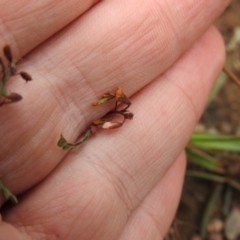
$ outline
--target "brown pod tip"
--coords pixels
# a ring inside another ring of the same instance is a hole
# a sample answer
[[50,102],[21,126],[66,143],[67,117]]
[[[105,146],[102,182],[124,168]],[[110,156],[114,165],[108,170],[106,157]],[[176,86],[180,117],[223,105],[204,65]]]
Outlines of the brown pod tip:
[[10,47],[9,45],[5,45],[3,48],[3,52],[6,58],[10,63],[13,59]]
[[126,111],[124,112],[122,112],[122,113],[126,120],[127,119],[131,119],[129,120],[133,119],[134,114],[132,112]]
[[7,96],[5,97],[13,102],[19,101],[23,98],[22,97],[20,94],[16,93],[12,92],[14,93],[11,93]]
[[32,79],[32,77],[27,73],[22,71],[19,73],[22,78],[26,81],[31,81]]

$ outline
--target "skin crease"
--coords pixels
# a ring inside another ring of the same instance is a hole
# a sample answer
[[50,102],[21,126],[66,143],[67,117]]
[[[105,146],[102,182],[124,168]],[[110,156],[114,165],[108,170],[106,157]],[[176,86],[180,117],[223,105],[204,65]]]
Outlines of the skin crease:
[[[0,159],[0,169],[1,179],[8,188],[19,196],[20,203],[16,205],[3,205],[1,209],[0,239],[160,239],[164,238],[174,217],[181,193],[186,163],[184,149],[204,108],[210,90],[224,62],[224,49],[221,37],[211,25],[214,21],[229,4],[228,0],[193,0],[175,1],[144,0],[66,1],[23,1],[19,2],[0,0],[0,31],[1,35],[0,44],[10,43],[15,58],[24,58],[18,68],[31,74],[34,80],[26,84],[20,80],[11,81],[7,88],[24,96],[21,102],[0,107],[1,140]],[[70,141],[74,141],[94,119],[104,116],[113,107],[111,102],[96,108],[90,105],[105,92],[114,90],[120,85],[132,102],[130,109],[134,114],[133,121],[128,121],[119,129],[99,132],[79,149],[68,152],[58,148],[56,144],[61,133]]]

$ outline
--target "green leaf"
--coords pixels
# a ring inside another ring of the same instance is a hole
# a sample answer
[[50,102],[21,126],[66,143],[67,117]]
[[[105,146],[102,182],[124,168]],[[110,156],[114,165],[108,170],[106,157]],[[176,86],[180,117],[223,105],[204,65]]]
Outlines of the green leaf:
[[9,189],[5,186],[4,185],[1,180],[0,182],[0,190],[1,190],[3,195],[6,200],[10,200],[11,201],[15,204],[19,203],[18,202],[18,200],[16,196],[11,193]]
[[188,161],[193,163],[206,169],[207,170],[213,171],[219,173],[224,173],[224,170],[221,164],[221,161],[212,157],[206,153],[200,150],[196,149],[186,149],[186,153],[187,155]]
[[190,176],[199,178],[203,179],[220,183],[227,183],[232,187],[239,191],[240,191],[240,183],[232,179],[228,178],[227,177],[215,174],[206,172],[192,170],[188,170],[186,173],[187,176]]
[[207,227],[210,221],[211,220],[215,209],[218,201],[220,198],[221,192],[222,194],[223,185],[219,184],[221,185],[217,185],[213,191],[213,192],[209,200],[208,201],[207,205],[205,209],[201,223],[200,231],[201,233],[201,237],[204,239],[206,235],[207,231]]
[[66,140],[61,133],[60,138],[61,139],[59,139],[57,144],[58,146],[63,148],[64,150],[64,146],[65,147],[69,145]]
[[104,94],[102,97],[100,97],[102,98],[97,101],[93,103],[93,106],[96,106],[104,103],[113,99],[114,97],[115,99],[115,96],[109,93]]
[[202,171],[188,170],[186,173],[187,176],[195,177],[203,179],[212,181],[220,183],[225,183],[226,181],[225,177],[215,174],[211,173],[204,172]]
[[190,145],[193,145],[200,148],[207,149],[223,150],[230,151],[235,151],[240,152],[240,137],[238,137],[230,135],[221,135],[202,133],[194,133],[191,138],[189,142]]
[[230,180],[232,179],[228,180],[229,185],[239,191],[240,191],[240,183],[234,180]]
[[57,145],[63,149],[64,150],[69,150],[74,149],[81,145],[88,140],[93,133],[91,129],[87,130],[83,138],[79,139],[81,140],[75,143],[68,143],[65,138],[64,138],[62,134],[61,135],[59,140],[58,141]]

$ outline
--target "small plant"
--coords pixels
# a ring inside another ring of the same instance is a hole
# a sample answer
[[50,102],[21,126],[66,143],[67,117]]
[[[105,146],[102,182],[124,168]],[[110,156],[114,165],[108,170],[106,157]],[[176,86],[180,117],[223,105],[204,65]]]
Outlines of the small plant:
[[[81,145],[89,139],[92,135],[96,133],[98,128],[107,129],[113,129],[121,127],[124,123],[126,119],[132,119],[134,114],[127,110],[131,104],[131,102],[129,98],[125,95],[120,87],[118,87],[115,93],[116,94],[108,93],[103,94],[101,98],[97,101],[92,104],[93,106],[97,106],[104,103],[114,99],[116,100],[115,104],[115,108],[107,114],[104,118],[96,119],[95,119],[89,127],[85,130],[85,134],[84,135],[78,142],[74,143],[68,143],[65,138],[61,135],[57,145],[65,150],[73,149]],[[128,105],[125,108],[118,110],[118,107],[120,103]],[[122,118],[122,121],[116,121],[117,116]]]
[[16,102],[22,99],[22,97],[20,94],[13,92],[9,92],[6,87],[6,84],[11,77],[16,75],[20,75],[26,82],[32,80],[31,76],[27,73],[23,71],[18,72],[16,66],[19,61],[13,59],[12,53],[9,45],[5,45],[3,48],[3,52],[5,57],[7,61],[7,64],[4,64],[4,62],[2,58],[0,58],[0,107],[4,104],[9,103]]
[[[3,53],[6,59],[6,65],[5,63],[1,57],[0,58],[0,106],[4,105],[5,104],[19,101],[23,98],[20,94],[13,92],[9,92],[6,87],[6,84],[10,78],[14,76],[19,75],[27,82],[31,80],[32,80],[31,76],[27,73],[23,71],[18,72],[16,66],[18,62],[18,61],[13,58],[11,50],[9,45],[5,45],[3,48]],[[3,184],[1,180],[0,181],[0,190],[5,200],[10,200],[17,205],[18,201],[16,197],[16,196],[12,194],[10,190]]]

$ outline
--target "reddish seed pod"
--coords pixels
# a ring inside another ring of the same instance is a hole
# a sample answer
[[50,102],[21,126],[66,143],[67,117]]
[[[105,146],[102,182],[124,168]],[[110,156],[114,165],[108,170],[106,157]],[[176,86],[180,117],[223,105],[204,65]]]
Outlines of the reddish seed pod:
[[122,123],[118,122],[107,122],[103,124],[102,127],[104,129],[113,129],[118,128],[122,126]]
[[20,94],[16,93],[11,93],[7,96],[5,97],[13,102],[19,101],[23,98],[22,97]]
[[19,73],[22,78],[26,81],[31,81],[32,80],[31,76],[27,73],[22,71]]
[[134,114],[132,112],[126,111],[124,112],[122,112],[122,113],[125,118],[125,119],[129,119],[129,120],[133,119]]
[[5,45],[3,49],[3,52],[6,58],[9,62],[12,62],[13,59],[10,47],[9,45]]

